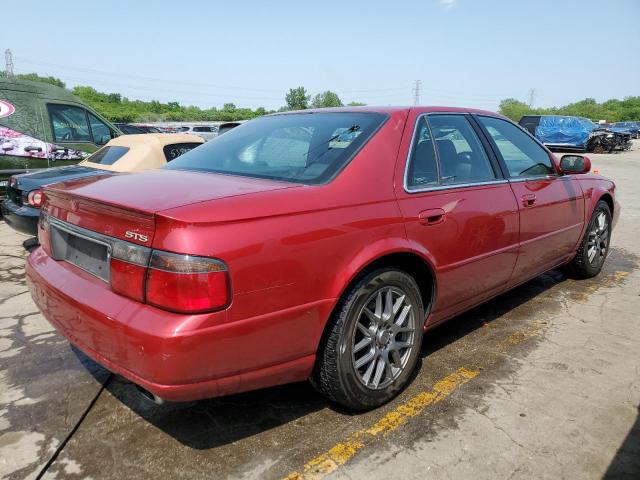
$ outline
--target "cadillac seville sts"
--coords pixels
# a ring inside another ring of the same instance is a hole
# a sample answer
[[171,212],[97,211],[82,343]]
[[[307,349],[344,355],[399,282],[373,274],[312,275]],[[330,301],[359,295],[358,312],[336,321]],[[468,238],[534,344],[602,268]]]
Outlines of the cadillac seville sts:
[[154,171],[67,181],[46,188],[38,232],[41,246],[28,257],[27,273],[31,294],[44,315],[69,341],[108,369],[127,378],[154,400],[188,401],[309,379],[329,399],[355,409],[373,408],[393,398],[408,382],[417,362],[424,331],[550,269],[563,266],[577,278],[597,276],[607,256],[612,229],[619,215],[614,182],[590,172],[590,159],[575,154],[557,158],[529,133],[505,118],[489,112],[454,108],[364,108],[294,112],[257,118]]

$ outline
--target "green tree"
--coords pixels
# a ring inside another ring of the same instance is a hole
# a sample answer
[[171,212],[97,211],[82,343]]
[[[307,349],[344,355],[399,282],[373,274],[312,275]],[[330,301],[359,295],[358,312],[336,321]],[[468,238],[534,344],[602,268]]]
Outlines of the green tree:
[[302,87],[293,88],[286,94],[285,98],[287,105],[287,109],[292,110],[300,110],[307,109],[310,98],[305,88],[301,86]]
[[348,103],[348,106],[366,106],[367,104],[362,102],[354,101]]
[[533,110],[525,103],[516,99],[510,98],[501,101],[499,105],[499,113],[517,122],[524,115],[535,113],[535,111]]
[[[40,82],[49,84],[64,88],[67,86],[63,81],[58,78],[51,76],[46,76],[48,77],[41,76],[36,73],[29,73],[25,74],[18,74],[14,77],[19,80],[27,80]],[[6,78],[8,77],[5,71],[0,71],[0,78]]]
[[328,90],[319,94],[318,94],[313,98],[312,105],[315,108],[320,108],[339,107],[344,106],[337,94]]

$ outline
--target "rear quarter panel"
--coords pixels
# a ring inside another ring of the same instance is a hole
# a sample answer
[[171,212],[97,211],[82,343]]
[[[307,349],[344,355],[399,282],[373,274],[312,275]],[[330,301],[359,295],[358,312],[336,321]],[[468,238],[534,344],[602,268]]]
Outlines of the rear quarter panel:
[[[155,248],[220,258],[228,264],[233,292],[233,300],[224,321],[239,321],[273,312],[299,309],[299,335],[308,349],[311,344],[315,350],[327,319],[327,311],[320,315],[308,315],[318,302],[333,306],[349,282],[364,265],[388,252],[409,249],[401,216],[394,196],[393,183],[394,166],[406,117],[406,112],[395,112],[345,169],[331,182],[325,185],[300,187],[225,198],[159,212],[156,218]],[[214,324],[220,321],[219,315],[207,319],[200,317],[183,328],[202,328],[204,323]],[[280,346],[283,357],[291,358],[298,345],[287,340]],[[311,352],[296,351],[299,355]]]

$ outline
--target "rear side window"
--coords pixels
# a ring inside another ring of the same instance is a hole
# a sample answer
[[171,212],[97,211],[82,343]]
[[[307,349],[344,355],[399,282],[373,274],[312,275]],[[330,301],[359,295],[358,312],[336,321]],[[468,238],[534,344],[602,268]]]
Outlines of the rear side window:
[[102,148],[87,158],[87,161],[94,163],[105,165],[111,165],[125,155],[129,150],[129,148],[120,146],[108,146]]
[[186,153],[195,148],[201,145],[201,143],[190,142],[186,143],[181,143],[166,145],[162,148],[167,162],[171,161]]
[[515,178],[521,177],[542,176],[555,173],[548,152],[543,148],[521,129],[509,122],[495,117],[477,116],[478,120],[485,127],[507,168],[510,177]]
[[61,142],[91,142],[92,138],[87,121],[86,111],[82,108],[68,105],[56,104],[49,104],[48,108],[54,136],[54,141]]
[[419,117],[417,128],[411,149],[407,179],[407,185],[410,189],[430,186],[434,186],[438,184],[438,174],[437,169],[436,156],[430,129],[426,121],[426,116]]
[[465,116],[459,115],[434,115],[429,117],[429,121],[437,149],[440,168],[440,184],[468,183],[495,180],[495,174],[482,144]]
[[298,113],[260,117],[237,127],[212,141],[180,157],[163,168],[195,170],[230,174],[251,177],[267,178],[309,184],[317,184],[327,182],[344,167],[384,121],[387,115],[376,113],[333,112],[329,113]]
[[212,132],[215,130],[211,127],[205,126],[195,126],[197,127],[193,127],[193,131],[196,132]]

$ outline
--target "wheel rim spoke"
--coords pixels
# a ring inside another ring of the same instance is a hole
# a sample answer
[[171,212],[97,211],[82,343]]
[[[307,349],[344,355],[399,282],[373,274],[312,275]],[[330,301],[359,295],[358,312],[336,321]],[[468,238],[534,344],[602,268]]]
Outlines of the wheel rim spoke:
[[356,376],[367,387],[375,390],[385,388],[394,382],[403,371],[414,348],[416,321],[413,307],[409,297],[397,287],[386,286],[371,294],[362,307],[357,319],[351,346],[351,353]]

